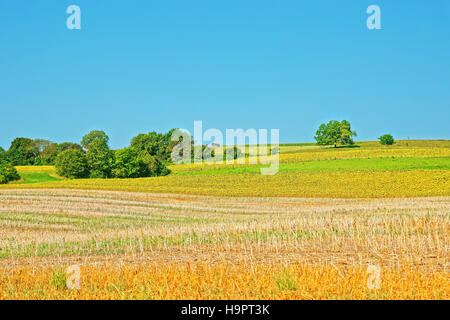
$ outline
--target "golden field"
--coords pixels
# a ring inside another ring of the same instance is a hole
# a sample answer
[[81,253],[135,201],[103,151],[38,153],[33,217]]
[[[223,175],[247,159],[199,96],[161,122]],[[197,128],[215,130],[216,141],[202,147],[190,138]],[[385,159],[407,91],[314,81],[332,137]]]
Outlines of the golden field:
[[449,274],[443,271],[431,272],[407,268],[389,268],[383,269],[380,289],[367,289],[369,277],[366,268],[360,267],[309,266],[294,264],[286,266],[259,264],[249,265],[229,264],[209,265],[199,263],[192,265],[155,265],[119,267],[97,266],[81,267],[80,272],[82,285],[79,290],[70,290],[65,287],[66,277],[64,269],[45,268],[37,270],[30,268],[21,268],[9,273],[0,271],[0,287],[4,288],[0,293],[0,299],[155,299],[159,300],[170,299],[221,299],[228,300],[246,299],[250,300],[257,299],[307,299],[437,299],[448,300],[450,296]]

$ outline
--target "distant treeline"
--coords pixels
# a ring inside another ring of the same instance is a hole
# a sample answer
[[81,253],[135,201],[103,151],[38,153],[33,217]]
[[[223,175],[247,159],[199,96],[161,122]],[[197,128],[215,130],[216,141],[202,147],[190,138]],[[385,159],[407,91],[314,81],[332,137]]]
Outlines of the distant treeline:
[[[69,142],[57,143],[42,139],[17,138],[12,141],[10,148],[6,151],[0,147],[0,184],[20,179],[14,166],[43,165],[55,165],[58,175],[69,178],[133,178],[159,176],[167,175],[171,172],[166,166],[171,163],[172,150],[180,141],[171,141],[173,131],[177,129],[173,129],[166,133],[151,132],[146,134],[139,134],[132,139],[129,147],[117,150],[111,150],[109,146],[109,138],[104,131],[93,131],[84,136],[80,143]],[[235,159],[242,156],[240,150],[235,147],[224,149],[224,158],[228,153]],[[214,150],[209,146],[203,146],[202,151],[214,157]],[[198,149],[191,145],[191,158],[203,157],[193,152]]]
[[0,150],[0,160],[4,166],[39,165],[56,165],[58,175],[69,178],[134,178],[166,175],[170,172],[165,165],[170,161],[171,150],[176,142],[171,141],[172,130],[165,134],[153,132],[146,134],[140,134],[132,139],[130,146],[119,150],[111,150],[109,146],[109,138],[104,131],[93,131],[83,137],[80,143],[67,142],[59,144],[51,141],[41,139],[17,138],[13,140],[8,150]]

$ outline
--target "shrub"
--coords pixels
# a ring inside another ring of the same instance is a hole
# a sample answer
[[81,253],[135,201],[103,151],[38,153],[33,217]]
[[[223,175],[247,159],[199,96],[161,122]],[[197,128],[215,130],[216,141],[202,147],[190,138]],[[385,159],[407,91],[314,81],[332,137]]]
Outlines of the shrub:
[[392,145],[396,142],[395,141],[392,135],[388,134],[385,134],[378,138],[380,140],[380,144],[385,145]]
[[79,150],[75,149],[67,149],[59,154],[56,159],[55,164],[57,171],[58,175],[69,178],[83,178],[87,177],[89,172],[87,160],[85,153]]
[[11,165],[5,162],[1,162],[0,165],[0,184],[5,184],[11,181],[19,180],[20,176],[15,168]]

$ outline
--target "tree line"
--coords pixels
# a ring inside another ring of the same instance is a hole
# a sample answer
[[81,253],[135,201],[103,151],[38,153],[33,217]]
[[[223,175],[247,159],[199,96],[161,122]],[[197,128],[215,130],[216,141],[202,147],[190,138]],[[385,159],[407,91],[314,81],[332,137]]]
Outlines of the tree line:
[[[180,141],[171,141],[172,133],[177,129],[173,129],[166,133],[151,132],[146,134],[139,134],[132,139],[129,146],[118,150],[111,150],[109,146],[109,136],[103,131],[95,130],[85,135],[80,143],[66,142],[60,144],[47,140],[41,139],[17,138],[12,141],[10,148],[6,151],[0,147],[0,183],[7,183],[21,178],[13,166],[46,165],[55,165],[58,175],[71,179],[84,178],[133,178],[163,176],[171,172],[166,166],[171,163],[172,150]],[[224,157],[230,153],[234,159],[242,156],[242,152],[236,147],[224,149]],[[214,150],[210,146],[202,145],[203,152],[214,157]],[[199,157],[194,146],[192,141],[191,154],[192,159]]]
[[50,141],[41,139],[17,138],[12,141],[10,148],[6,151],[0,148],[0,184],[20,179],[14,166],[43,165],[55,165],[58,175],[68,178],[135,178],[167,175],[171,172],[166,166],[170,161],[171,150],[176,143],[170,140],[174,129],[166,133],[151,132],[147,134],[140,134],[132,139],[130,146],[119,150],[111,150],[109,146],[109,138],[104,131],[93,131],[84,136],[80,143],[65,142],[60,144]]

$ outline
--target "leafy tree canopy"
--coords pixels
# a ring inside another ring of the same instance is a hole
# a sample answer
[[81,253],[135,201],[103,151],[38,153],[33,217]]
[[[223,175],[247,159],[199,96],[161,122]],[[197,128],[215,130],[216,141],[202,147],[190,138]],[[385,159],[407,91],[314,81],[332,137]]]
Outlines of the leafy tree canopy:
[[351,130],[351,126],[349,122],[345,120],[341,121],[332,120],[326,124],[321,124],[319,128],[316,133],[315,139],[319,145],[332,145],[337,146],[337,144],[346,145],[350,145],[354,144],[352,137],[356,136],[356,132]]
[[88,176],[89,170],[87,159],[85,153],[79,150],[75,149],[67,149],[58,155],[55,162],[55,166],[57,170],[58,175],[69,178],[84,178]]
[[7,155],[6,151],[1,147],[0,148],[0,163],[3,162],[8,162]]
[[392,135],[388,134],[385,134],[378,138],[379,139],[381,144],[384,145],[392,145],[396,142],[395,141]]
[[7,152],[7,156],[10,163],[15,166],[20,165],[33,165],[37,156],[38,156],[39,152],[34,143],[32,139],[20,137],[13,140],[10,147]]
[[96,140],[101,140],[108,144],[109,140],[109,138],[104,131],[100,131],[96,130],[94,131],[92,131],[86,135],[82,138],[81,145],[84,149],[88,150],[91,143]]
[[96,139],[89,144],[89,148],[86,154],[88,164],[91,178],[110,178],[114,161],[114,154],[109,148],[106,141],[101,139]]
[[114,167],[112,171],[114,177],[119,178],[130,178],[147,177],[150,175],[149,168],[145,161],[141,158],[136,150],[132,148],[124,148],[115,152],[115,160]]
[[147,134],[140,134],[132,139],[130,147],[137,151],[140,156],[144,156],[149,155],[156,157],[162,161],[170,161],[171,153],[172,149],[178,142],[171,142],[172,133],[177,129],[173,129],[168,132],[164,134],[163,133],[151,132]]

